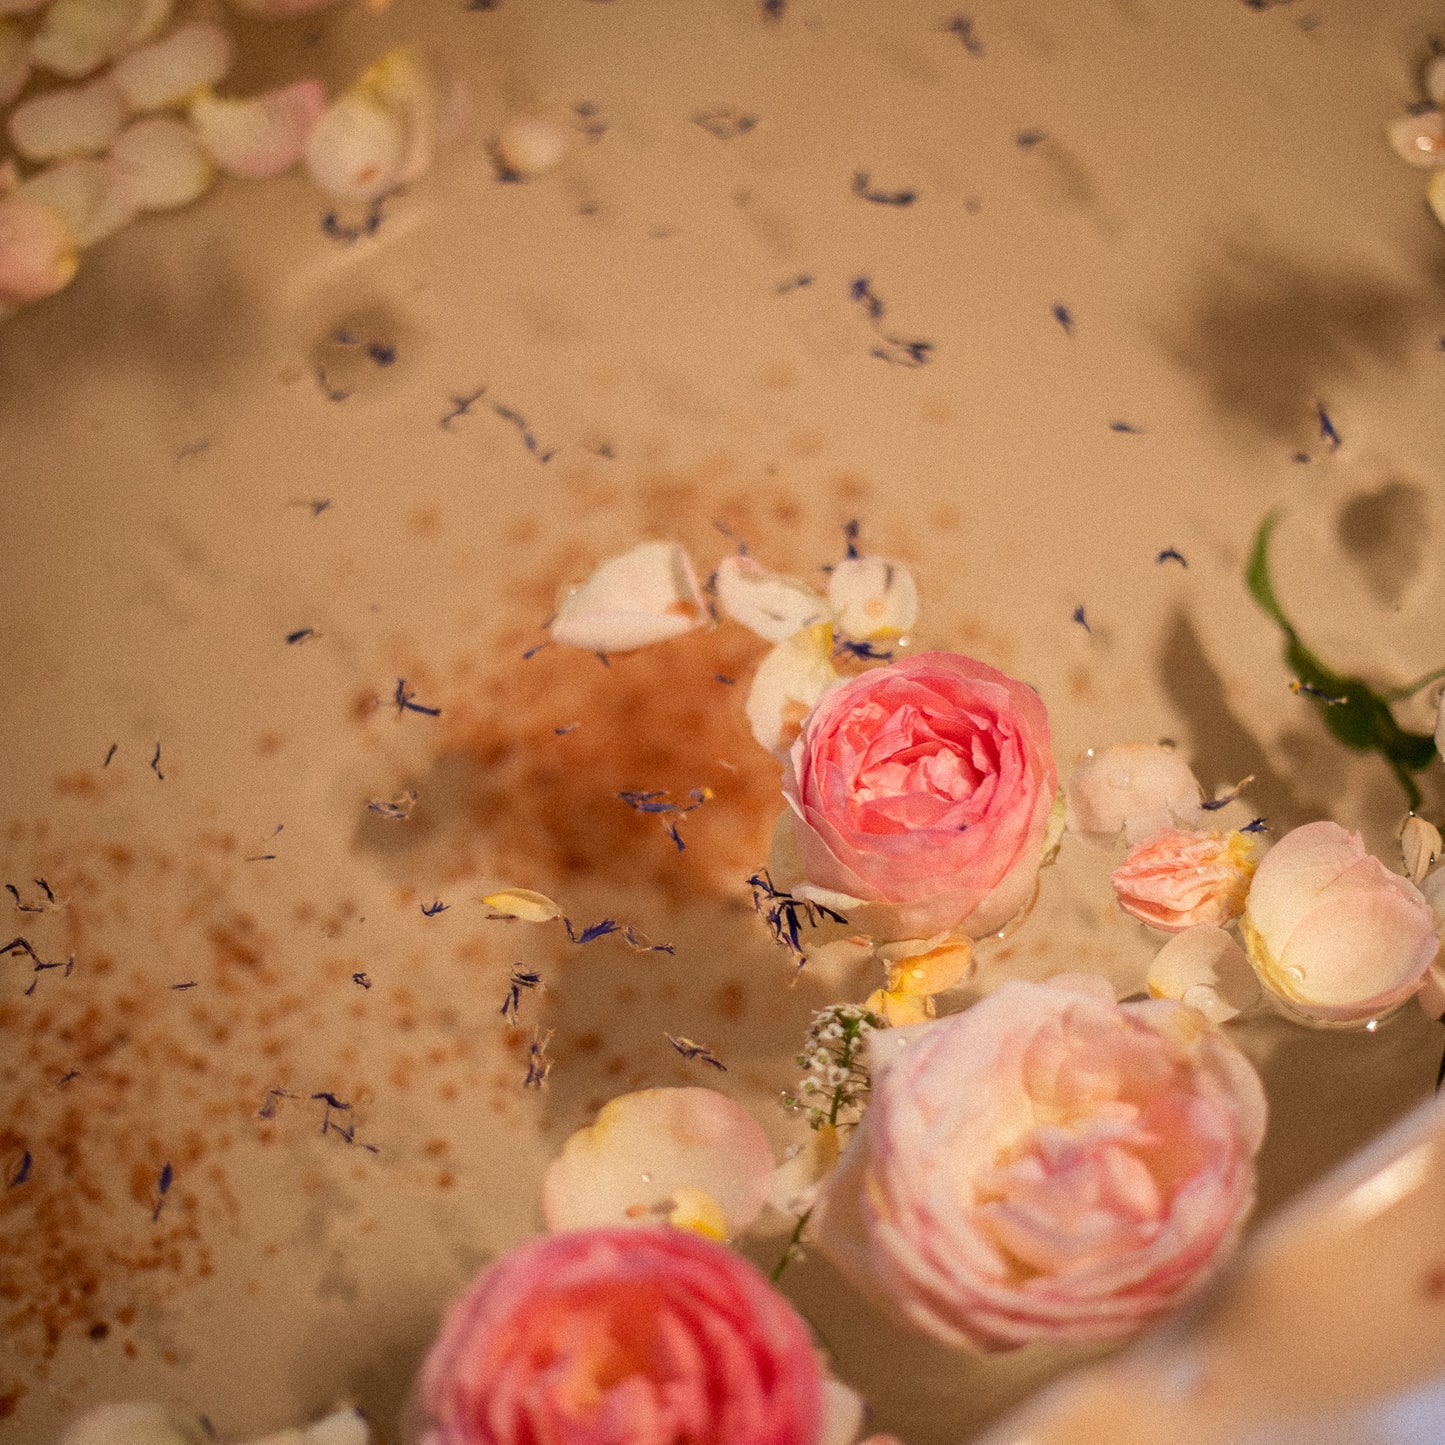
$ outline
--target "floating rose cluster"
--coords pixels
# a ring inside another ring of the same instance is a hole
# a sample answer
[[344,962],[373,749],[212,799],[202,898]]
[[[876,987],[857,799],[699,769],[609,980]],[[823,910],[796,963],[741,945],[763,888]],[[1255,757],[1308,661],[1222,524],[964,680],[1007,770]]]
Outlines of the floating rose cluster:
[[[548,1231],[484,1270],[451,1311],[420,1375],[423,1445],[520,1445],[529,1441],[741,1445],[850,1445],[863,1430],[864,1403],[829,1373],[794,1308],[726,1243],[770,1220],[793,1223],[773,1280],[804,1246],[818,1249],[889,1314],[950,1347],[979,1351],[1119,1339],[1160,1318],[1220,1270],[1249,1216],[1268,1110],[1258,1074],[1225,1030],[1230,1019],[1268,1004],[1309,1026],[1369,1026],[1414,996],[1433,1014],[1445,1013],[1436,904],[1445,904],[1439,832],[1412,816],[1402,838],[1410,878],[1392,872],[1335,822],[1312,822],[1267,845],[1238,788],[1210,801],[1173,747],[1126,743],[1087,752],[1060,790],[1044,702],[1031,687],[978,660],[942,651],[905,654],[919,599],[903,563],[859,553],[855,528],[823,589],[765,568],[742,550],[723,559],[705,584],[680,545],[651,540],[605,562],[562,598],[549,626],[553,643],[619,653],[732,621],[769,642],[745,705],[755,739],[781,763],[779,820],[769,864],[751,879],[756,904],[796,963],[836,982],[874,969],[871,994],[820,1011],[797,1059],[803,1078],[783,1102],[811,1125],[806,1142],[780,1161],[750,1112],[715,1089],[666,1087],[617,1096],[566,1143],[544,1178],[542,1209]],[[1142,993],[1125,999],[1087,962],[1043,982],[1008,980],[968,1007],[938,1016],[937,1000],[971,977],[977,952],[1029,910],[1043,871],[1063,846],[1111,851],[1118,907],[1163,938]],[[557,902],[524,887],[505,887],[483,899],[495,916],[576,933]]]
[[[313,182],[335,201],[370,204],[421,176],[431,162],[448,109],[438,77],[409,49],[392,50],[369,67],[347,91],[329,101],[321,81],[309,77],[249,97],[217,94],[234,61],[234,43],[224,27],[205,20],[172,25],[172,0],[0,0],[0,105],[13,158],[0,158],[0,315],[61,290],[77,272],[80,254],[144,213],[181,207],[202,195],[220,174],[251,180],[270,178],[302,164]],[[247,13],[279,19],[319,8],[336,0],[233,0]]]

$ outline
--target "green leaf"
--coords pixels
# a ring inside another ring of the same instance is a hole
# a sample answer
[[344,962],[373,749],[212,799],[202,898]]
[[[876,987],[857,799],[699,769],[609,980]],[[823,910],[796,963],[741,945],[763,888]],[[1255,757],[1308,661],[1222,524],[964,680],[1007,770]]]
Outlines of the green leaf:
[[1300,685],[1298,690],[1316,706],[1328,731],[1353,751],[1378,751],[1392,768],[1413,809],[1419,805],[1420,793],[1409,774],[1423,770],[1437,756],[1433,736],[1403,730],[1394,718],[1386,698],[1374,692],[1362,678],[1342,675],[1327,666],[1306,647],[1278,601],[1269,573],[1268,544],[1281,513],[1270,513],[1259,526],[1245,578],[1250,594],[1286,635],[1285,659]]

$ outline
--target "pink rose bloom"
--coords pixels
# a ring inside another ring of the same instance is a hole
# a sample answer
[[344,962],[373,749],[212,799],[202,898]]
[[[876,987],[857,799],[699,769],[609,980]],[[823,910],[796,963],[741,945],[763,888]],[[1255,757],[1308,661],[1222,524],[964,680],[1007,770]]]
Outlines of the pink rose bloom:
[[518,1247],[480,1275],[449,1313],[421,1372],[422,1405],[431,1422],[426,1445],[795,1445],[814,1445],[823,1426],[823,1382],[806,1326],[785,1299],[748,1263],[728,1249],[686,1229],[623,1226],[574,1231],[537,1238]]
[[1328,820],[1292,829],[1271,848],[1259,866],[1249,892],[1242,929],[1249,958],[1263,982],[1291,1012],[1321,1023],[1361,1023],[1401,1004],[1420,987],[1440,945],[1430,904],[1413,884],[1392,872],[1365,850],[1361,837]]
[[1007,923],[1031,898],[1057,784],[1045,706],[1031,688],[982,663],[957,654],[930,651],[862,674],[826,692],[812,710],[791,753],[783,783],[803,875],[812,892],[848,912],[851,923],[885,939],[923,938],[956,929],[978,938]]
[[1166,828],[1132,848],[1122,865],[1111,874],[1111,881],[1121,906],[1131,915],[1158,930],[1177,933],[1200,924],[1222,925],[1242,913],[1255,866],[1256,842],[1246,834]]
[[1166,999],[1116,1005],[1105,980],[1070,974],[1046,984],[1011,981],[962,1014],[877,1036],[871,1046],[875,1070],[871,1102],[815,1212],[816,1244],[845,1274],[917,1328],[950,1345],[993,1351],[1043,1340],[1092,1341],[1128,1336],[1166,1311],[1222,1262],[1254,1200],[1253,1158],[1263,1137],[1266,1107],[1259,1079],[1241,1053],[1193,1009]]

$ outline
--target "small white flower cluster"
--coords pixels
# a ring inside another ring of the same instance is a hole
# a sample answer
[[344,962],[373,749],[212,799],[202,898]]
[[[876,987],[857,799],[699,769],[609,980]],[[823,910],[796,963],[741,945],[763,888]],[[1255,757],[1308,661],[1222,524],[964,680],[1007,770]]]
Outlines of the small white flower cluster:
[[861,1006],[843,1003],[831,1006],[815,1015],[803,1052],[796,1056],[796,1064],[807,1071],[800,1083],[796,1094],[783,1096],[787,1108],[805,1111],[813,1128],[848,1126],[858,1122],[872,1080],[862,1058],[864,1041],[870,1032],[887,1026],[882,1017]]

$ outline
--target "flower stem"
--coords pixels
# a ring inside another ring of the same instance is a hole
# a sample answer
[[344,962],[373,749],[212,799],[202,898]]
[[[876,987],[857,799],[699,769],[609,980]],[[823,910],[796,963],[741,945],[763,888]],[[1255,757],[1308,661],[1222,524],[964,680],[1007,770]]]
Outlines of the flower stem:
[[769,1276],[771,1282],[777,1284],[787,1267],[800,1251],[801,1235],[813,1211],[811,1207],[797,1218],[794,1228],[776,1265]]

